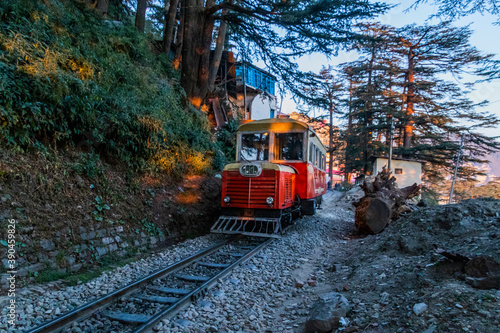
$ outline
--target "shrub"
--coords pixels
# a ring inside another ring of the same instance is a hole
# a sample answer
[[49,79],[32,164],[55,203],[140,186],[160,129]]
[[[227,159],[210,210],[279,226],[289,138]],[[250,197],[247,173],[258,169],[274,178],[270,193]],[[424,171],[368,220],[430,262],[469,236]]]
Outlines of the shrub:
[[[182,89],[166,57],[154,54],[151,49],[151,41],[137,31],[133,25],[127,23],[119,27],[108,25],[82,2],[56,1],[17,0],[0,3],[0,110],[0,143],[12,148],[27,150],[33,149],[42,150],[47,146],[60,147],[68,146],[95,152],[103,156],[118,157],[136,171],[153,170],[165,172],[178,176],[190,169],[200,173],[212,163],[211,154],[206,152],[214,149],[207,120],[203,113],[185,105]],[[83,164],[81,172],[93,178],[91,166]]]

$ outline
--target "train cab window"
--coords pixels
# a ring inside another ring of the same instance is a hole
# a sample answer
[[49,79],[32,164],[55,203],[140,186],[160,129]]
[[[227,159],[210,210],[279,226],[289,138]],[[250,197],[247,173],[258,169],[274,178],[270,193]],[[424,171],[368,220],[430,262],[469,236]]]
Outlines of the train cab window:
[[280,160],[303,160],[303,133],[275,133],[275,148],[276,146],[275,155],[275,159]]
[[314,164],[314,157],[315,151],[315,147],[313,143],[311,143],[309,147],[309,162],[313,164]]
[[315,152],[316,158],[315,156],[315,161],[314,165],[317,167],[319,167],[320,153],[319,149],[317,148],[316,147]]
[[241,135],[241,140],[240,159],[248,161],[261,161],[268,160],[269,156],[269,133],[245,133]]

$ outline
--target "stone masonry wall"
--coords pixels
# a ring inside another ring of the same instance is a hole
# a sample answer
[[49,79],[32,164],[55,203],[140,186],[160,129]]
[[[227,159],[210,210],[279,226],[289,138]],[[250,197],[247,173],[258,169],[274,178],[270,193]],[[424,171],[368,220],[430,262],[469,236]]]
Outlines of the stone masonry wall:
[[[134,230],[124,230],[124,226],[107,227],[97,224],[92,227],[78,227],[78,235],[73,235],[68,230],[56,232],[54,239],[47,239],[36,237],[30,233],[30,228],[19,229],[21,235],[18,235],[16,250],[17,254],[17,277],[29,277],[43,270],[53,269],[60,273],[75,273],[88,266],[96,266],[104,256],[113,255],[120,257],[128,257],[135,253],[154,249],[165,243],[166,237],[162,235],[147,235],[144,231]],[[8,269],[7,259],[2,259],[2,269],[3,273]],[[6,281],[7,274],[2,273],[1,281]],[[1,284],[1,288],[5,289],[6,285]]]

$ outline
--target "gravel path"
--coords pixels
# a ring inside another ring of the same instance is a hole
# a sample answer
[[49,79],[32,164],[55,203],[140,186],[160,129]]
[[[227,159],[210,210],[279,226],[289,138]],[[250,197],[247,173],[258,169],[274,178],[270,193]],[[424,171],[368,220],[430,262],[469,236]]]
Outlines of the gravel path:
[[[244,265],[234,270],[232,274],[203,298],[171,320],[165,320],[157,326],[158,331],[165,332],[297,332],[301,331],[312,302],[318,296],[331,290],[331,285],[325,282],[324,271],[334,260],[335,249],[343,244],[342,235],[353,230],[353,212],[345,209],[332,210],[331,208],[339,198],[340,192],[328,193],[323,203],[323,208],[314,216],[307,216],[299,219],[283,238],[278,240]],[[169,249],[133,263],[104,273],[99,277],[84,284],[68,287],[56,282],[20,290],[18,294],[18,319],[16,329],[8,332],[21,332],[42,322],[46,321],[89,301],[113,291],[153,271],[166,266],[211,245],[216,240],[225,236],[208,235],[178,244]],[[0,322],[0,331],[4,331],[7,326],[4,306]],[[71,331],[79,332],[92,331],[90,327],[75,327]]]
[[323,208],[314,216],[309,216],[299,219],[283,238],[278,240],[244,265],[234,270],[232,274],[214,289],[209,292],[205,298],[192,305],[172,320],[165,320],[157,326],[158,331],[165,332],[301,332],[312,303],[320,294],[331,291],[330,281],[325,281],[324,270],[329,267],[334,259],[329,256],[335,253],[335,247],[340,246],[344,243],[341,239],[343,233],[353,231],[353,212],[348,210],[333,211],[329,209],[341,194],[335,192],[324,199]]
[[[224,236],[214,235],[208,235],[191,240],[188,240],[159,253],[154,254],[130,264],[105,272],[100,276],[86,283],[74,286],[66,286],[62,283],[57,281],[43,285],[39,285],[17,290],[16,300],[17,324],[15,329],[10,328],[7,332],[21,332],[38,325],[91,300],[102,296],[120,288],[154,271],[167,266],[211,245],[217,240],[225,238]],[[0,331],[4,332],[8,328],[6,314],[8,310],[2,303],[2,314],[0,318]]]

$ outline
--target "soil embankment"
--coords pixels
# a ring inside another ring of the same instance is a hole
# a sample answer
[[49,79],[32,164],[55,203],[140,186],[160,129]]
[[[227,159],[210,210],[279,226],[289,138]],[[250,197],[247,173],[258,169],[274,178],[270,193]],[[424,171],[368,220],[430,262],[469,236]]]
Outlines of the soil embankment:
[[[220,178],[192,176],[180,181],[175,181],[166,177],[139,176],[124,169],[122,164],[105,163],[99,158],[91,159],[88,154],[67,152],[58,155],[26,154],[2,152],[0,167],[0,237],[2,253],[6,250],[7,223],[9,219],[16,219],[16,256],[18,276],[24,283],[49,281],[64,278],[76,278],[78,274],[115,265],[124,259],[143,253],[148,253],[163,246],[207,233],[211,225],[219,214],[218,205],[220,194]],[[8,262],[3,260],[0,270],[0,274],[6,273]]]

